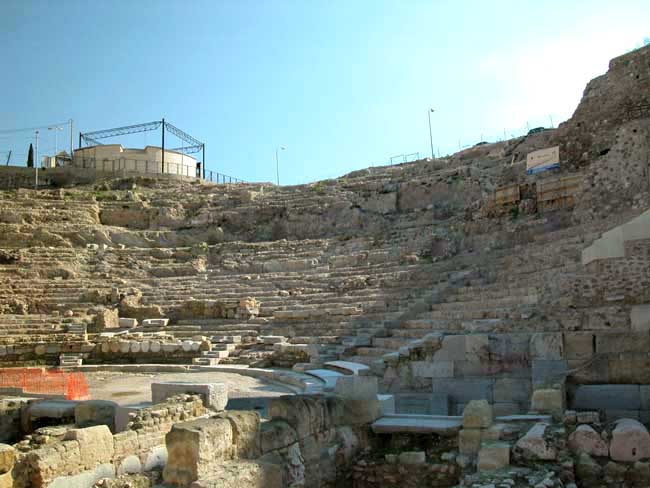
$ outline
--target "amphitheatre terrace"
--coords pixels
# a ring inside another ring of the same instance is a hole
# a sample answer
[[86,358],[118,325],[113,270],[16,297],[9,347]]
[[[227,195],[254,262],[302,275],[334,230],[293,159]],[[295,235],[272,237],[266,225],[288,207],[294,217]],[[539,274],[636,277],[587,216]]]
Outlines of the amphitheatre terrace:
[[[0,167],[0,419],[0,481],[0,488],[116,486],[277,487],[650,487],[650,265],[650,45],[612,60],[608,72],[590,82],[573,116],[557,128],[466,149],[448,157],[356,171],[342,177],[299,186],[254,183],[216,184],[192,177],[101,171],[97,168],[48,168],[37,190],[27,168]],[[530,171],[530,154],[558,147],[559,161],[550,171]]]

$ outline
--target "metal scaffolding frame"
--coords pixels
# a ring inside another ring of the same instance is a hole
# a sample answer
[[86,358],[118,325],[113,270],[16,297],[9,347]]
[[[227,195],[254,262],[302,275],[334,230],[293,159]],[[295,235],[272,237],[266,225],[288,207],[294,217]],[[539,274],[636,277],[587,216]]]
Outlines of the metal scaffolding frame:
[[166,131],[174,135],[189,144],[180,148],[169,149],[187,154],[202,152],[201,173],[204,180],[206,175],[205,164],[205,143],[201,142],[172,124],[163,120],[139,124],[83,133],[79,132],[79,148],[81,149],[85,143],[86,147],[96,145],[102,145],[99,139],[111,138],[136,133],[156,130],[161,129],[161,145],[162,151],[161,172],[164,173],[165,167],[165,133]]

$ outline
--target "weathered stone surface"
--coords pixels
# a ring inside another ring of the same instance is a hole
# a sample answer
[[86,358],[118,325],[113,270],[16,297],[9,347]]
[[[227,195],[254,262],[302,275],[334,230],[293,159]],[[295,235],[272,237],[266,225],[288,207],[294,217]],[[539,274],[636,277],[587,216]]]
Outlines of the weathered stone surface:
[[115,417],[118,404],[112,401],[96,400],[89,400],[76,405],[74,412],[76,426],[80,428],[88,427],[96,425],[107,425],[114,433],[115,429]]
[[493,391],[494,379],[460,379],[456,378],[438,379],[434,378],[432,381],[432,388],[434,393],[445,393],[449,395],[451,399],[457,403],[466,403],[472,400],[476,400],[485,399],[489,402],[493,402]]
[[594,337],[592,333],[582,332],[564,332],[564,351],[567,360],[588,359],[594,354]]
[[530,349],[531,357],[535,359],[559,360],[564,358],[563,341],[563,337],[561,333],[546,333],[544,332],[532,334],[530,338]]
[[260,443],[261,453],[263,454],[280,449],[286,448],[291,445],[296,443],[299,439],[298,435],[295,429],[285,421],[281,419],[274,419],[261,424],[260,435]]
[[450,378],[454,376],[454,361],[437,360],[432,361],[414,361],[411,363],[414,377],[422,378]]
[[476,455],[480,448],[482,437],[481,429],[475,428],[463,428],[458,434],[458,449],[461,454],[470,455]]
[[204,478],[192,482],[189,488],[282,488],[285,486],[283,482],[282,470],[280,466],[266,462],[258,461],[248,461],[240,460],[238,461],[230,461],[220,464],[208,475]]
[[235,411],[229,410],[222,416],[230,421],[232,425],[234,450],[236,458],[253,459],[259,456],[260,450],[260,414],[256,411]]
[[334,393],[344,399],[345,413],[345,417],[343,423],[347,425],[353,425],[371,423],[381,416],[381,410],[380,405],[377,399],[377,378],[369,376],[343,376],[337,380]]
[[109,329],[114,329],[120,327],[119,318],[117,309],[101,309],[97,314],[95,321],[95,324],[98,331]]
[[168,461],[163,472],[165,482],[181,486],[185,486],[214,472],[223,461],[231,459],[233,451],[233,435],[231,422],[223,418],[210,418],[175,424],[165,438],[168,454]]
[[544,437],[548,424],[547,424],[541,422],[536,424],[521,438],[516,442],[516,448],[520,449],[526,458],[536,460],[553,460],[557,458],[557,453],[556,449],[548,444]]
[[111,462],[114,454],[114,443],[111,431],[106,425],[100,425],[79,429],[74,429],[66,432],[64,440],[73,440],[78,442],[80,454],[79,463],[86,467],[92,467],[96,465]]
[[538,389],[534,391],[531,400],[531,410],[535,412],[550,414],[558,418],[562,415],[565,409],[564,393],[562,389],[557,388],[553,389]]
[[494,420],[494,417],[492,407],[486,400],[471,400],[465,407],[463,414],[463,426],[467,429],[487,428],[491,426]]
[[641,408],[641,400],[640,389],[638,385],[616,385],[608,384],[606,385],[579,385],[576,390],[574,398],[573,408],[577,409],[588,410],[600,409],[607,410],[621,409],[622,410],[637,410]]
[[650,331],[650,305],[648,304],[633,306],[630,312],[631,326],[634,331],[641,332],[646,332]]
[[479,451],[477,467],[479,471],[491,471],[506,468],[510,462],[510,445],[503,442],[490,442],[483,445]]
[[182,393],[195,394],[199,394],[203,398],[205,406],[213,410],[218,411],[224,410],[228,401],[228,395],[227,386],[222,383],[200,383],[178,382],[155,382],[151,384],[152,394],[152,401],[154,404],[163,402],[168,398]]
[[612,435],[610,446],[610,457],[615,461],[632,462],[650,458],[650,435],[645,427],[640,422],[630,419],[622,419],[616,422]]
[[417,464],[421,464],[425,463],[426,456],[424,451],[407,451],[399,453],[398,459],[399,463],[404,464],[410,465]]
[[568,368],[567,360],[553,360],[539,359],[533,361],[532,365],[533,387],[550,387],[564,382]]
[[0,488],[13,488],[13,481],[12,468],[14,467],[16,455],[15,450],[12,446],[5,444],[0,444]]
[[434,361],[458,361],[465,360],[466,352],[465,335],[446,335],[443,339],[441,349],[436,352],[433,357]]
[[576,429],[570,436],[568,442],[569,447],[575,454],[585,453],[594,456],[602,457],[609,455],[609,446],[595,430],[590,425],[579,425]]
[[493,388],[494,402],[527,403],[531,395],[531,381],[526,379],[504,378],[496,380]]

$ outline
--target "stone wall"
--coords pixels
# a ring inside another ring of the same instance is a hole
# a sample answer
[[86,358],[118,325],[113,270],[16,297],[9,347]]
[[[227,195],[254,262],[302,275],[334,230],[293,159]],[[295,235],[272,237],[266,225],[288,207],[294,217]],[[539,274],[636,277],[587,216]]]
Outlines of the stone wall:
[[98,479],[128,473],[135,473],[163,468],[167,458],[164,439],[174,423],[209,414],[199,396],[191,395],[179,395],[157,405],[134,412],[127,431],[112,435],[108,425],[101,425],[71,430],[66,433],[63,441],[51,444],[19,454],[18,460],[13,470],[14,488],[32,487],[61,486],[71,483],[77,483],[81,486],[89,487]]

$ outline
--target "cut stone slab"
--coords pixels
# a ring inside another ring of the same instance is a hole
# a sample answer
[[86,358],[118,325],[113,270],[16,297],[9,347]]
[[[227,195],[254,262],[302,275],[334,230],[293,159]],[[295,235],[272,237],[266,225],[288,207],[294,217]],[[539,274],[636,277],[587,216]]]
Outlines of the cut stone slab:
[[363,375],[370,372],[370,368],[364,364],[346,361],[330,361],[324,363],[324,367],[327,368],[333,369],[337,371],[341,371],[344,373],[355,375]]
[[594,456],[604,457],[609,455],[609,446],[595,430],[590,425],[579,425],[569,438],[568,443],[569,448],[576,454],[585,453]]
[[531,410],[537,412],[550,414],[558,418],[562,415],[565,410],[564,392],[560,389],[539,389],[534,391],[531,400]]
[[119,318],[119,327],[128,328],[132,328],[137,327],[138,323],[137,319],[131,318]]
[[638,305],[631,308],[630,316],[632,329],[639,332],[646,332],[650,331],[650,304],[645,304],[643,305]]
[[169,319],[165,318],[155,318],[153,319],[146,319],[142,320],[142,325],[145,326],[153,326],[164,327],[168,325],[169,321]]
[[377,399],[380,405],[381,415],[386,415],[395,414],[396,411],[395,406],[395,399],[394,395],[388,394],[378,394]]
[[641,409],[641,395],[639,385],[607,384],[601,385],[581,385],[576,388],[572,408],[579,410],[637,410]]
[[479,471],[490,471],[502,469],[509,465],[510,457],[510,445],[503,442],[490,442],[483,445],[479,451],[478,456],[478,462],[477,467]]
[[344,376],[343,374],[336,371],[323,369],[313,369],[307,370],[304,373],[317,378],[324,382],[326,388],[334,388],[339,377]]
[[431,398],[431,414],[434,415],[448,416],[450,413],[450,399],[447,393],[432,393]]
[[462,454],[474,456],[479,452],[482,438],[482,433],[481,429],[475,428],[463,428],[458,435],[458,444],[459,452]]
[[283,336],[261,336],[260,338],[263,343],[269,345],[271,345],[279,343],[283,343],[287,341],[287,338]]
[[462,419],[459,417],[452,417],[396,414],[384,416],[376,421],[371,425],[373,432],[380,434],[407,433],[424,434],[436,434],[445,437],[452,437],[458,434],[462,426]]
[[425,451],[406,451],[399,454],[398,459],[399,464],[424,464],[426,460]]
[[152,402],[155,404],[164,402],[168,398],[172,396],[185,393],[188,394],[200,394],[206,407],[216,411],[220,411],[224,410],[228,401],[228,393],[227,386],[222,383],[200,383],[178,382],[157,382],[151,384],[152,396]]
[[621,419],[616,422],[614,430],[612,432],[612,438],[610,444],[610,456],[614,461],[629,462],[635,462],[644,459],[650,458],[650,435],[644,425],[634,419]]
[[479,428],[487,428],[492,425],[494,418],[492,407],[486,400],[471,400],[465,407],[463,414],[463,425],[466,429]]

